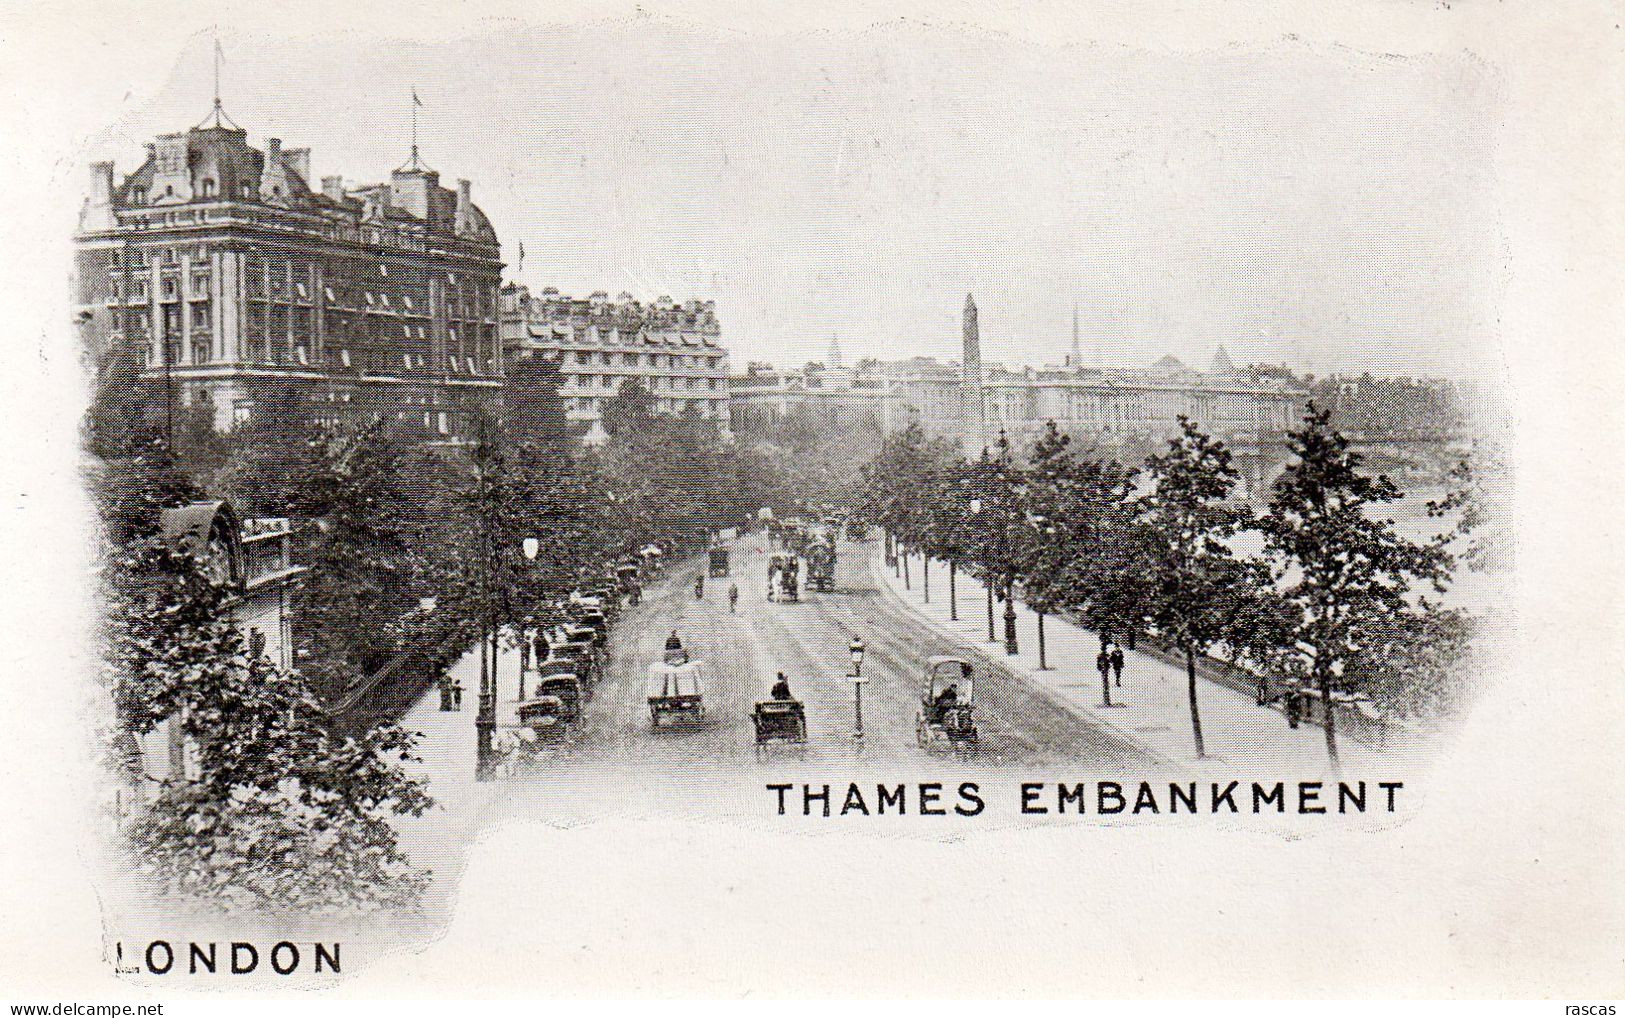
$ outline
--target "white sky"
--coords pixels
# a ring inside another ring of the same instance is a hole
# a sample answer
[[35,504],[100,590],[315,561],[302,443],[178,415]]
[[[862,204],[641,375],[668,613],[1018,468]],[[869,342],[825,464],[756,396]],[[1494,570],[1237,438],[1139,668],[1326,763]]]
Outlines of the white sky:
[[[523,282],[582,296],[593,290],[715,299],[734,362],[821,360],[835,332],[846,356],[958,355],[960,306],[970,290],[980,305],[984,358],[1015,363],[1059,362],[1069,347],[1072,304],[1079,304],[1085,353],[1113,365],[1144,364],[1167,351],[1204,368],[1221,341],[1237,363],[1283,360],[1300,369],[1463,375],[1482,369],[1495,346],[1500,225],[1493,200],[1498,81],[1470,57],[1393,59],[1295,42],[1174,55],[1107,45],[1046,46],[954,28],[901,23],[862,31],[757,36],[645,21],[537,28],[510,22],[460,41],[382,45],[347,32],[291,45],[226,33],[225,106],[258,146],[268,134],[313,150],[313,177],[342,172],[351,181],[381,180],[407,156],[410,87],[422,96],[422,155],[447,184],[466,176],[502,239],[510,270],[524,241]],[[210,40],[201,35],[178,58],[168,85],[120,118],[91,150],[133,170],[147,137],[197,123],[210,108]]]

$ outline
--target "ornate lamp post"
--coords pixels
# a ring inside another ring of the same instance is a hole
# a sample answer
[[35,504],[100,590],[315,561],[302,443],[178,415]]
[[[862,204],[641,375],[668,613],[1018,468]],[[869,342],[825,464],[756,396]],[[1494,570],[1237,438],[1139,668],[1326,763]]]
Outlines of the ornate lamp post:
[[[993,599],[993,585],[991,576],[984,572],[982,579],[986,595],[987,642],[996,642]],[[980,498],[972,498],[968,505],[969,513],[974,517],[980,517],[984,505]]]
[[[519,635],[521,664],[518,682],[518,700],[523,701],[525,697],[525,672],[530,662],[530,625],[522,625]],[[526,536],[521,543],[522,551],[527,561],[534,562],[540,550],[540,542],[535,536]]]
[[854,637],[849,644],[849,652],[853,667],[853,673],[850,678],[854,686],[854,725],[853,738],[861,744],[864,734],[862,715],[862,685],[867,681],[862,675],[862,663],[866,648],[865,643],[861,637]]

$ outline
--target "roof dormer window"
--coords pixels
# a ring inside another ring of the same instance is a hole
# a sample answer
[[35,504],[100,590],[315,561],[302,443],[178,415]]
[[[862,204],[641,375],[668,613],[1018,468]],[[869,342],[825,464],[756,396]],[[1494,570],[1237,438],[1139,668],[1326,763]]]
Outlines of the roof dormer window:
[[137,205],[144,205],[147,200],[147,192],[145,188],[141,187],[132,188],[131,195],[131,203]]

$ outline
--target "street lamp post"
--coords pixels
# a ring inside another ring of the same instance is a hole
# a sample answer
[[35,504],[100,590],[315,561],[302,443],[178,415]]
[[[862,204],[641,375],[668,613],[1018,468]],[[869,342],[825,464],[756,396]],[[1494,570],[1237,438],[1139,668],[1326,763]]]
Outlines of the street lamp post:
[[[987,637],[988,642],[996,642],[993,599],[992,580],[991,575],[984,570],[982,581],[985,589],[986,597]],[[983,505],[981,498],[972,498],[968,504],[969,513],[974,517],[979,517],[982,511]]]
[[[530,634],[528,625],[522,625],[519,633],[521,666],[519,674],[517,699],[521,701],[525,700],[525,672],[530,656]],[[522,551],[527,561],[534,562],[540,550],[540,542],[535,536],[526,536],[522,542]]]
[[864,736],[862,713],[862,685],[867,681],[862,674],[862,663],[866,648],[865,643],[861,637],[854,637],[849,644],[849,652],[853,667],[851,678],[854,688],[854,726],[853,737],[861,746]]
[[1016,624],[1016,614],[1013,603],[1013,597],[1012,584],[1007,580],[1005,585],[1004,602],[1004,633],[1006,654],[1012,656],[1019,654]]

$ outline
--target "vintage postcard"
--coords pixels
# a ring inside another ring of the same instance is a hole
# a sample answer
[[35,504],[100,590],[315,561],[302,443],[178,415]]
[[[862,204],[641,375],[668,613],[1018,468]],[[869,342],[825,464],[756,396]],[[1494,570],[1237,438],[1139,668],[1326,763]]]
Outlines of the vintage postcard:
[[210,5],[52,5],[7,38],[5,146],[42,188],[6,227],[18,452],[11,466],[9,915],[0,981],[10,1000],[289,996],[1537,997],[1590,1006],[1625,988],[1620,851],[1618,465],[1621,14],[1616,4],[987,5]]

